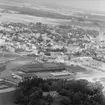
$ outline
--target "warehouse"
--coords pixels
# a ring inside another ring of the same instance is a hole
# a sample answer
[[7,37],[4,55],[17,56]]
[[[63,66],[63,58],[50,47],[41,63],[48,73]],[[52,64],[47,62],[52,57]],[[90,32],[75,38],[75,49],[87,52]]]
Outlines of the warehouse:
[[56,77],[59,76],[67,76],[71,74],[71,73],[67,71],[63,71],[61,72],[57,72],[51,73],[52,75]]
[[29,64],[21,67],[16,70],[24,72],[26,73],[39,72],[51,72],[62,71],[66,69],[65,65],[61,63],[38,63],[34,64]]
[[34,73],[27,73],[23,74],[19,74],[19,75],[23,80],[26,79],[30,78],[37,77]]

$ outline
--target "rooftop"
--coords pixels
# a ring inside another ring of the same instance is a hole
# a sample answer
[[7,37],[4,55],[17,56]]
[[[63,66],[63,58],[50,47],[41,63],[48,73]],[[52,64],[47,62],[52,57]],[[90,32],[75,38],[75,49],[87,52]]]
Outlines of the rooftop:
[[66,76],[71,74],[71,73],[67,71],[61,71],[63,72],[58,72],[50,73],[54,76]]
[[67,66],[67,70],[70,72],[75,72],[73,73],[79,72],[83,72],[88,71],[86,69],[77,65],[69,65],[71,66]]
[[24,74],[20,74],[18,75],[22,77],[22,78],[35,77],[37,76],[33,73],[26,73]]
[[65,70],[65,65],[61,63],[39,63],[35,64],[30,64],[23,66],[17,69],[20,71],[27,72],[25,73],[29,72],[27,73],[32,72],[40,72],[51,71],[64,70]]

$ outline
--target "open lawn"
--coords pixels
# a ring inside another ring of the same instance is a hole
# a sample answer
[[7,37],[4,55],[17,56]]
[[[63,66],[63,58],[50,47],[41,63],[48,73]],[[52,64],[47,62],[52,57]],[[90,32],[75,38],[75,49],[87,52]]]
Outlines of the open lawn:
[[7,64],[6,68],[9,69],[15,69],[24,65],[30,64],[32,61],[32,59],[25,58],[19,57],[21,58],[16,58],[18,59],[14,60]]
[[32,59],[29,58],[19,57],[11,61],[6,64],[6,69],[4,69],[1,73],[0,71],[0,76],[3,77],[8,77],[12,75],[11,70],[15,69],[24,65],[26,65],[32,62]]

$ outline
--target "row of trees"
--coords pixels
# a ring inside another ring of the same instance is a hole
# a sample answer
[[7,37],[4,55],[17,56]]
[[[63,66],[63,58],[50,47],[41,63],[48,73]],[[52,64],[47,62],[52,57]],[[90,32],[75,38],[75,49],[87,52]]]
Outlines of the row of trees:
[[[44,80],[36,77],[36,78],[29,79],[25,80],[18,85],[16,95],[16,102],[17,104],[28,105],[105,105],[105,97],[104,97],[102,92],[103,86],[99,83],[98,82],[94,83],[89,82],[86,80],[72,80],[66,81],[68,80],[51,79]],[[55,92],[58,94],[54,96],[49,93],[51,92]],[[45,96],[44,93],[47,93]]]

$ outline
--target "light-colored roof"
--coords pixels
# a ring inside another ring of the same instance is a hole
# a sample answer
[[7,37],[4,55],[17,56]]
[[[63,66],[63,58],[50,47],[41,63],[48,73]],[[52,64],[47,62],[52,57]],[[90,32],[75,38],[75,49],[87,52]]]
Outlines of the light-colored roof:
[[63,75],[70,75],[71,73],[67,71],[62,71],[64,72],[60,72],[50,73],[54,76],[58,76]]

